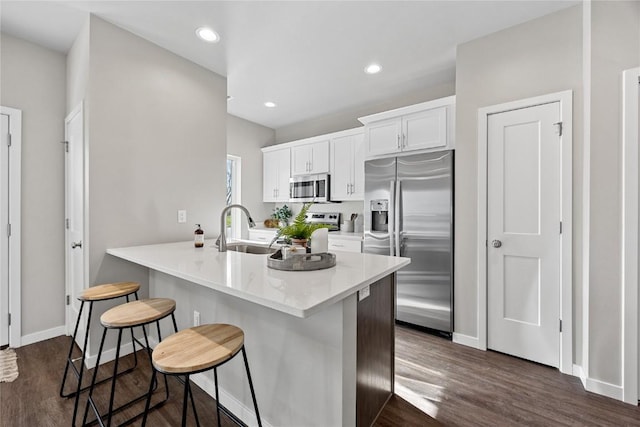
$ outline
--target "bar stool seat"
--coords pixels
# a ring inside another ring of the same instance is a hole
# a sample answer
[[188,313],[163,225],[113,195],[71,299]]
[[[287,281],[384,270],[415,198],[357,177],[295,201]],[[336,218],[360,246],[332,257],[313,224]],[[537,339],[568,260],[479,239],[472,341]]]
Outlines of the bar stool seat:
[[[94,302],[103,301],[124,297],[129,303],[129,295],[134,294],[137,301],[138,297],[137,293],[141,285],[136,282],[116,282],[118,283],[101,284],[84,289],[77,298],[81,303],[69,349],[60,389],[60,397],[75,397],[73,419],[72,423],[74,426],[78,407],[79,394],[89,387],[82,388],[82,383],[88,339]],[[85,328],[85,336],[81,356],[74,359],[72,357],[74,347],[85,303],[89,303],[89,311]],[[77,386],[74,392],[65,393],[65,388],[70,366],[77,379]],[[124,371],[116,374],[121,375],[130,372],[137,366],[137,358],[136,356],[134,366]],[[74,363],[80,361],[79,369]],[[109,380],[111,378],[106,378],[100,382]]]
[[[114,401],[116,385],[116,375],[112,376],[112,380],[108,411],[105,415],[101,415],[93,398],[93,394],[107,332],[109,330],[118,330],[118,336],[114,367],[114,374],[118,369],[122,333],[123,329],[138,327],[142,327],[147,351],[150,359],[152,355],[145,326],[155,322],[157,326],[158,340],[162,340],[159,321],[171,315],[174,329],[177,333],[177,326],[174,314],[177,305],[174,300],[166,298],[153,298],[149,299],[132,301],[112,308],[103,313],[100,319],[103,326],[103,333],[97,356],[96,367],[94,371],[84,414],[83,425],[86,425],[89,406],[93,409],[100,425],[104,425],[102,417],[108,417],[107,425],[110,426],[113,414],[130,405],[147,397],[146,393],[114,409]],[[164,400],[154,406],[162,405],[168,398],[168,387],[165,376],[165,389],[166,395]],[[155,389],[157,383],[154,374],[149,388]],[[136,418],[137,416],[130,419],[126,424]]]
[[236,326],[225,324],[211,324],[192,328],[186,329],[165,339],[155,348],[152,356],[154,366],[160,373],[175,374],[192,373],[210,369],[232,358],[244,346],[244,332]]
[[138,291],[140,287],[140,284],[136,282],[116,282],[118,283],[103,284],[94,286],[84,289],[80,296],[77,298],[81,301],[102,301],[112,299],[129,295]]
[[[236,326],[227,324],[208,324],[186,329],[170,336],[157,345],[152,354],[154,378],[157,372],[167,375],[185,375],[185,389],[183,399],[183,409],[182,426],[186,426],[187,402],[187,396],[191,394],[189,379],[190,375],[212,369],[214,370],[216,408],[218,417],[218,426],[221,425],[220,411],[222,410],[239,425],[246,425],[219,403],[217,368],[234,357],[238,352],[242,351],[246,371],[257,419],[258,425],[262,425],[249,369],[244,342],[244,332]],[[142,425],[145,426],[152,390],[150,390],[147,400],[147,405]],[[199,425],[196,409],[191,395],[194,415],[197,423]]]
[[164,298],[152,298],[154,299],[139,300],[117,306],[103,313],[100,319],[102,324],[106,328],[127,328],[144,325],[162,319],[175,311],[176,305],[175,300]]

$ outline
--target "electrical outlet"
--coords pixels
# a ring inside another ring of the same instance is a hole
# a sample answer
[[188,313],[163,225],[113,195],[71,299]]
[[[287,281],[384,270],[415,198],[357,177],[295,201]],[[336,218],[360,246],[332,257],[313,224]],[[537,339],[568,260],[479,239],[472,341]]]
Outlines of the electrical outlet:
[[178,210],[177,213],[177,222],[180,223],[186,223],[187,221],[187,211],[185,210]]
[[194,311],[193,314],[193,326],[200,326],[200,314],[198,311]]

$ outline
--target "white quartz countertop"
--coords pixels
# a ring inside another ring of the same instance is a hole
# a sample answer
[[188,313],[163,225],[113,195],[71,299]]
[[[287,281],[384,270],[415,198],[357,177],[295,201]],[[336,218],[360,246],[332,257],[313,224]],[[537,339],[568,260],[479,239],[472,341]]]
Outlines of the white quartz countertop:
[[336,251],[336,266],[325,270],[299,272],[275,270],[267,267],[267,255],[248,254],[231,251],[219,253],[212,240],[205,242],[204,248],[195,248],[192,241],[174,243],[107,249],[108,254],[196,284],[301,318],[307,317],[353,294],[363,288],[409,264],[409,258]]

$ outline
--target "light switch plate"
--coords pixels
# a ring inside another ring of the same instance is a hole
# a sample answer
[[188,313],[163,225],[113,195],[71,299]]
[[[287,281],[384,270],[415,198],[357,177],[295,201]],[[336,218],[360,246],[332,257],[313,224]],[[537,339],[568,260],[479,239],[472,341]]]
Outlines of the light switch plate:
[[358,300],[361,301],[366,298],[370,295],[370,286],[366,286],[366,287],[358,291]]
[[187,211],[185,210],[178,210],[177,213],[177,222],[180,223],[186,223],[187,221]]

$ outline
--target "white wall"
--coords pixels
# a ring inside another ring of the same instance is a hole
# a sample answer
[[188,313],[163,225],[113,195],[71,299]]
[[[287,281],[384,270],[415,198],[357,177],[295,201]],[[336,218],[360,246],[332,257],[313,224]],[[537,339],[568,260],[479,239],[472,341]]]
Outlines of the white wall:
[[[242,204],[247,208],[258,225],[265,219],[269,218],[272,212],[273,203],[262,203],[263,190],[262,186],[263,174],[263,160],[261,148],[273,144],[275,137],[275,131],[271,129],[232,115],[227,115],[227,154],[241,157],[242,167],[241,185]],[[248,229],[246,219],[242,218],[243,233]]]
[[621,262],[622,228],[621,224],[622,208],[622,139],[621,134],[622,112],[622,71],[640,65],[640,3],[635,1],[605,2],[595,0],[591,5],[591,79],[590,84],[591,98],[587,100],[591,118],[589,126],[590,136],[590,218],[589,231],[590,235],[589,278],[589,362],[588,377],[597,381],[617,386],[622,384],[622,291]]
[[56,52],[5,34],[0,34],[0,105],[22,109],[22,216],[21,257],[22,261],[21,308],[22,336],[65,325],[64,299],[65,292],[64,259],[64,206],[63,202],[64,162],[63,144],[58,143],[64,139],[66,56]]
[[[455,241],[454,270],[455,292],[454,324],[456,333],[478,338],[478,328],[486,326],[477,324],[477,255],[476,244],[477,222],[477,112],[478,108],[569,89],[574,91],[573,123],[574,199],[573,247],[574,259],[574,294],[576,301],[581,302],[581,268],[582,216],[580,211],[582,190],[582,57],[581,8],[577,6],[459,45],[457,51],[456,92],[456,148]],[[574,337],[581,337],[580,303],[574,305]],[[580,362],[579,344],[576,362]]]

